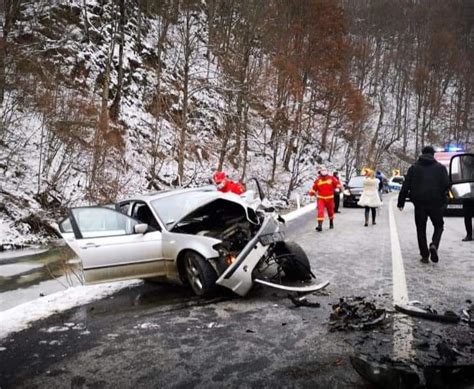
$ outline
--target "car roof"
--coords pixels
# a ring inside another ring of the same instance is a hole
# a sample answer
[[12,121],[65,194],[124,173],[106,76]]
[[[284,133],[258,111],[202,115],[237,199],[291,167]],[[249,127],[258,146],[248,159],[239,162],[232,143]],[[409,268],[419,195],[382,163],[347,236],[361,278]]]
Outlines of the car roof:
[[139,201],[150,202],[157,199],[169,197],[179,195],[179,194],[197,192],[204,193],[208,193],[208,194],[201,204],[198,204],[197,207],[201,206],[206,203],[214,200],[212,199],[223,199],[231,201],[239,204],[245,208],[248,208],[248,203],[243,198],[236,194],[232,193],[225,193],[218,191],[214,185],[210,185],[206,186],[194,188],[176,189],[166,190],[154,193],[138,195],[121,200],[116,203],[118,204],[129,201]]
[[176,189],[169,189],[151,193],[139,194],[132,196],[126,198],[119,201],[119,203],[134,200],[141,200],[147,202],[155,199],[167,197],[183,193],[196,192],[215,192],[217,197],[219,193],[214,185],[210,185],[208,186],[194,188]]

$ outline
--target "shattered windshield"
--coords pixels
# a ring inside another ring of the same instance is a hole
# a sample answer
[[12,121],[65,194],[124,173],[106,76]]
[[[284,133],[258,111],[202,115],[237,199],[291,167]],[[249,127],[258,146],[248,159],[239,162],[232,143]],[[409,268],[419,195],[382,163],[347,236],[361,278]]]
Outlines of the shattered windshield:
[[169,227],[169,226],[178,221],[198,207],[216,198],[215,192],[190,192],[177,194],[156,199],[150,202],[152,206],[165,225]]

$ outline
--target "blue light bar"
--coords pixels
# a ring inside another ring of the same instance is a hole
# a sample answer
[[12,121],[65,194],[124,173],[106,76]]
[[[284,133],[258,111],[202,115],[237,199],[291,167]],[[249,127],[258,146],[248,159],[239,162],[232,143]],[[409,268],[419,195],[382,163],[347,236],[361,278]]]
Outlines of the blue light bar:
[[463,151],[463,148],[458,146],[448,146],[446,149],[446,151],[451,152]]

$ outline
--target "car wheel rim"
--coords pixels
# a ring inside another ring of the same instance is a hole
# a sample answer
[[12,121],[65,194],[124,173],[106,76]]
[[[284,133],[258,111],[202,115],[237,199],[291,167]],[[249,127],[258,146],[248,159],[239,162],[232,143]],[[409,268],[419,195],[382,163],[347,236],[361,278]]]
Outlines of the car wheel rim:
[[192,258],[188,257],[187,260],[187,264],[186,269],[188,280],[193,288],[197,290],[202,290],[202,284],[199,271],[195,265],[195,264]]

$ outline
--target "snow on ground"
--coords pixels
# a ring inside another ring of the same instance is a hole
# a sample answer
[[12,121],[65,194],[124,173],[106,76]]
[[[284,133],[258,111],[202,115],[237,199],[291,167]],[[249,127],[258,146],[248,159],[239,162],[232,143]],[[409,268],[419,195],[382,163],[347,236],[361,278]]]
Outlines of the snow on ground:
[[14,332],[20,331],[28,327],[30,323],[47,317],[55,313],[63,311],[101,299],[111,295],[122,289],[140,284],[142,280],[129,280],[125,281],[94,285],[80,286],[69,288],[64,291],[58,292],[45,297],[22,304],[8,310],[1,312],[0,331],[0,339],[4,338]]
[[293,220],[298,217],[312,210],[315,210],[316,208],[315,204],[313,203],[308,205],[307,205],[287,214],[283,216],[284,220],[288,222],[289,221]]

